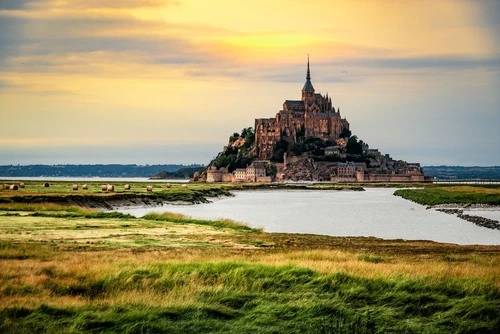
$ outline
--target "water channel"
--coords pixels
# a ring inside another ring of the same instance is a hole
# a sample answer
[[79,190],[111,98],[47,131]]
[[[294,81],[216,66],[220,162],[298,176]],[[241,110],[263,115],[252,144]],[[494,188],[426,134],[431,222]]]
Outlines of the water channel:
[[[477,226],[458,217],[433,210],[393,195],[395,189],[379,188],[367,188],[366,191],[259,190],[253,191],[234,191],[235,196],[216,199],[211,203],[191,205],[167,205],[150,208],[128,208],[119,210],[139,217],[149,212],[171,212],[182,213],[194,217],[214,219],[219,218],[230,218],[253,227],[261,227],[268,232],[302,233],[341,236],[371,236],[386,239],[429,240],[448,243],[467,244],[500,245],[500,231]],[[489,208],[489,214],[493,217],[499,217],[500,208]]]

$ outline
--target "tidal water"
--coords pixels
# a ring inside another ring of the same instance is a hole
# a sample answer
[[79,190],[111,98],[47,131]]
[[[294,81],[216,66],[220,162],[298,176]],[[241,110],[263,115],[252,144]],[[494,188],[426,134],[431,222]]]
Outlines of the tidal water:
[[300,233],[340,236],[371,236],[386,239],[429,240],[448,243],[465,244],[500,245],[500,231],[477,226],[458,217],[433,210],[393,195],[394,189],[385,189],[367,188],[365,192],[347,191],[276,190],[242,191],[234,192],[235,196],[214,200],[213,203],[190,205],[167,205],[151,208],[129,208],[118,210],[138,217],[150,212],[175,212],[201,218],[230,218],[253,227],[260,227],[269,232]]

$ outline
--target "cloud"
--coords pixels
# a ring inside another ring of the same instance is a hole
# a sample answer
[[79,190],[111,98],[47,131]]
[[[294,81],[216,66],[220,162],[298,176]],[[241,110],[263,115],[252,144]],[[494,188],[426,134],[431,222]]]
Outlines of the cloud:
[[53,71],[57,73],[77,68],[77,66],[66,67],[68,61],[78,59],[83,68],[94,61],[92,55],[112,54],[114,59],[107,59],[114,64],[121,61],[131,62],[139,64],[168,65],[200,64],[224,60],[225,56],[217,52],[210,43],[197,41],[190,37],[202,34],[208,35],[221,33],[222,29],[194,24],[176,24],[142,20],[126,15],[120,14],[115,16],[78,14],[70,13],[69,15],[28,17],[1,15],[0,26],[0,69],[23,72],[35,71],[44,72]]
[[174,0],[95,0],[69,0],[65,1],[45,0],[0,0],[0,10],[17,10],[42,8],[84,10],[85,9],[101,9],[105,8],[112,9],[122,9],[126,8],[131,9],[145,7],[154,7],[174,5],[180,5],[180,1]]
[[[84,9],[93,9],[104,8],[115,9],[126,8],[131,9],[143,7],[160,7],[174,5],[180,5],[180,1],[174,0],[108,0],[70,0],[62,4],[62,8]],[[58,5],[57,1],[55,4]]]
[[487,57],[469,56],[454,55],[454,56],[441,55],[422,57],[386,58],[364,59],[345,62],[346,64],[350,64],[371,67],[393,69],[467,69],[490,68],[500,68],[500,55]]
[[28,5],[35,2],[39,2],[41,0],[0,0],[0,10],[18,10],[26,8],[27,6]]
[[1,92],[8,89],[13,87],[14,85],[13,86],[10,82],[0,79],[0,92]]

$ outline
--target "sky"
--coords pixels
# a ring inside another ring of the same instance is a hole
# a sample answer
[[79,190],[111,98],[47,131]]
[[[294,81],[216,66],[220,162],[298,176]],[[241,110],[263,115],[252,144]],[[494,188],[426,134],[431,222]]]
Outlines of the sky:
[[230,135],[254,124],[254,119],[274,117],[286,99],[299,99],[305,79],[307,55],[310,54],[312,82],[317,92],[327,93],[350,123],[352,132],[369,145],[395,158],[427,165],[500,165],[500,0],[368,0],[346,1],[320,0],[252,0],[0,0],[0,164],[129,163],[144,164],[207,163],[226,145]]

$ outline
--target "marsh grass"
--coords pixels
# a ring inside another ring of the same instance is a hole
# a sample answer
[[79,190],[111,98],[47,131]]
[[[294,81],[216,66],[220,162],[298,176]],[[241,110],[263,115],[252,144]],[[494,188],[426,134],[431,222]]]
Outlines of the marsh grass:
[[80,213],[84,214],[96,211],[89,209],[83,208],[79,206],[73,205],[64,205],[53,203],[23,203],[9,202],[7,203],[0,203],[0,211],[25,211],[52,212],[69,212]]
[[395,191],[394,195],[416,202],[423,205],[456,204],[477,204],[500,205],[500,188],[488,186],[443,186],[441,187],[432,187],[420,189],[399,189]]
[[30,213],[29,216],[36,217],[44,217],[67,218],[75,218],[98,219],[113,218],[130,219],[135,219],[135,217],[131,215],[118,212],[108,212],[96,211],[64,212],[51,212],[35,211],[37,212]]
[[[268,234],[228,220],[203,221],[177,214],[154,214],[138,218],[57,204],[11,202],[8,196],[0,204],[0,332],[13,333],[329,333],[500,333],[500,248],[496,246],[460,246],[421,241],[383,240],[372,238],[350,238],[289,234]],[[187,190],[179,185],[169,198],[198,198],[223,192],[230,188],[192,184]]]
[[[351,251],[343,238],[326,238],[316,251],[296,243],[292,248],[280,247],[253,250],[213,248],[159,249],[146,243],[137,252],[121,248],[107,250],[70,244],[64,245],[30,242],[0,242],[0,332],[18,333],[35,332],[59,333],[110,332],[130,332],[273,333],[312,333],[323,332],[358,333],[395,332],[410,333],[433,332],[494,333],[499,329],[500,285],[500,260],[497,247],[463,247],[421,242],[409,244],[366,238],[350,239]],[[259,233],[259,238],[279,244],[279,238],[290,236]],[[315,236],[295,236],[295,240],[314,244]],[[345,245],[333,250],[324,249],[337,241]],[[238,236],[235,230],[224,237]],[[366,249],[360,254],[356,249]]]
[[[208,262],[130,264],[100,265],[93,268],[86,267],[80,263],[70,267],[48,266],[37,272],[38,277],[17,285],[11,284],[1,292],[6,303],[0,312],[0,330],[13,333],[30,331],[39,332],[75,332],[100,331],[136,333],[139,327],[141,332],[264,333],[310,333],[325,332],[340,333],[413,332],[470,332],[495,333],[500,327],[499,313],[500,305],[499,290],[487,285],[470,285],[463,281],[449,278],[437,283],[429,280],[398,277],[387,279],[370,279],[339,272],[323,273],[307,268],[291,265],[270,266],[257,263],[222,261]],[[15,305],[16,296],[28,299],[37,295],[40,299],[30,305]],[[72,299],[79,303],[67,302]]]
[[248,226],[230,219],[209,220],[199,219],[192,218],[183,214],[166,212],[167,213],[152,213],[144,215],[142,218],[147,220],[160,221],[166,221],[175,223],[180,224],[194,224],[198,225],[209,226],[220,229],[230,229],[238,231],[251,232],[261,232],[263,229],[252,228]]

